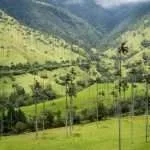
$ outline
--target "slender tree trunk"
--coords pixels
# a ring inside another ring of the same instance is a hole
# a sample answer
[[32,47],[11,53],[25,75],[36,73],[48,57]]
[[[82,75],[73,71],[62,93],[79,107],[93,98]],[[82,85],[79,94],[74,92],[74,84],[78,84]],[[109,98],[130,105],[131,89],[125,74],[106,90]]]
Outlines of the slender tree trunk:
[[115,97],[115,93],[114,86],[116,85],[113,85],[113,88],[112,93],[113,91],[112,96],[112,101],[114,109],[114,116],[116,116],[116,104]]
[[99,92],[98,94],[99,91],[98,86],[98,81],[97,84],[97,89],[96,102],[96,123],[98,128],[99,115],[98,104],[99,95],[98,97]]
[[43,126],[43,132],[45,129],[45,99],[43,102],[43,124],[42,122]]
[[3,135],[4,125],[4,119],[3,121],[4,117],[4,112],[2,111],[1,126],[0,133],[0,139],[1,139]]
[[72,135],[73,127],[73,98],[74,97],[70,96],[70,135]]
[[109,80],[107,83],[107,92],[109,96]]
[[[43,124],[42,122],[43,126],[43,133],[45,129],[45,100],[43,98]],[[45,87],[44,78],[43,81],[43,90]]]
[[[118,143],[119,141],[118,145],[119,143],[118,147],[119,145],[119,150],[121,150],[122,143],[120,142],[122,142],[121,139],[122,141],[121,136],[121,110],[120,101],[118,104]],[[121,97],[121,92],[119,92],[119,100]]]
[[35,138],[38,139],[38,124],[37,111],[37,100],[35,100],[35,129],[36,135],[35,133]]
[[[37,95],[34,100],[35,110],[35,139],[38,139],[38,122],[37,109]],[[34,81],[36,81],[35,74],[34,75]]]
[[147,144],[148,140],[148,135],[149,137],[148,132],[149,118],[148,116],[149,114],[149,104],[148,91],[149,90],[148,87],[148,82],[146,82],[146,91],[145,96],[146,94],[146,99],[145,112],[145,139]]
[[134,87],[135,79],[134,74],[132,78],[131,92],[132,96],[131,109],[131,130],[130,128],[131,132],[130,130],[131,134],[131,144],[135,143],[134,142],[134,122],[133,121],[134,117],[133,119],[134,115],[134,100],[135,96],[134,93],[135,95]]
[[122,57],[121,59],[121,54],[120,52],[119,61],[119,93],[118,108],[118,149],[121,150],[122,148],[122,139],[121,135],[122,137],[121,132],[122,127],[121,124],[121,107],[120,103],[122,98],[122,91],[121,93],[122,88],[121,90],[122,84],[122,59],[121,61]]
[[11,115],[10,118],[11,116],[10,121],[10,127],[12,130],[12,124],[13,120],[12,116],[12,112],[11,111]]
[[66,130],[66,136],[68,136],[68,94],[67,89],[68,91],[67,83],[66,85],[66,118],[65,122]]

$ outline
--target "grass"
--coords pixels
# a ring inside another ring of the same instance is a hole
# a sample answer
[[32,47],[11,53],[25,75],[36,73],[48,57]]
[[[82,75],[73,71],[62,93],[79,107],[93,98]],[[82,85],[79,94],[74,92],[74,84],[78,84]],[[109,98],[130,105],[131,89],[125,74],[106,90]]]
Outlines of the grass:
[[[48,130],[39,133],[39,139],[35,141],[35,133],[29,133],[22,135],[13,136],[7,137],[3,137],[1,141],[0,140],[1,150],[43,150],[41,149],[47,150],[51,149],[56,150],[104,150],[110,149],[111,150],[117,150],[118,148],[118,131],[117,120],[115,119],[110,119],[106,121],[99,122],[99,126],[97,129],[96,124],[97,123],[90,123],[90,124],[74,126],[74,133],[72,137],[66,137],[65,132],[65,128],[52,129]],[[142,117],[135,117],[134,120],[134,133],[133,137],[135,142],[131,145],[130,126],[130,117],[123,118],[122,121],[122,150],[146,150],[150,149],[150,143],[145,143],[145,130],[144,117],[140,116]]]
[[[47,35],[38,31],[29,28],[22,25],[17,21],[11,17],[7,16],[4,12],[0,11],[3,14],[1,18],[0,29],[0,65],[11,65],[11,63],[16,64],[20,63],[24,64],[29,62],[30,63],[38,62],[38,63],[42,64],[49,60],[52,61],[60,62],[64,60],[75,60],[79,57],[84,58],[78,54],[71,51],[71,46],[65,42],[66,41],[60,39],[60,40],[56,39],[50,35]],[[80,51],[84,52],[84,50],[78,47]]]
[[[95,107],[96,93],[96,88],[97,88],[96,84],[95,84],[78,93],[75,99],[74,100],[74,106],[75,106],[77,111],[79,111],[85,108],[89,108]],[[112,95],[111,94],[112,90],[114,85],[112,84],[99,84],[99,91],[103,91],[102,90],[105,92],[105,96],[99,96],[99,101],[103,101],[106,106],[108,107],[112,104],[114,99]],[[58,111],[59,109],[63,114],[65,111],[65,97],[64,97],[54,100],[55,101],[46,102],[46,109],[50,110],[54,112]],[[34,105],[30,105],[32,106],[23,107],[22,110],[28,115],[34,115]],[[136,91],[138,97],[144,94],[144,86],[142,84],[138,84],[137,93]],[[131,95],[131,86],[129,86],[128,90],[126,92],[126,98],[129,98]],[[42,112],[43,106],[42,104],[38,104],[38,111],[40,114],[41,110]],[[107,91],[107,96],[106,94]]]
[[[78,54],[72,52],[70,45],[65,42],[66,41],[56,39],[51,36],[45,35],[37,31],[33,31],[32,29],[25,27],[20,24],[14,19],[8,16],[3,12],[3,14],[1,19],[0,30],[0,65],[9,65],[13,62],[14,64],[21,63],[25,63],[29,62],[31,63],[36,62],[43,63],[47,60],[56,61],[69,60],[83,57]],[[145,39],[149,40],[150,36],[149,27],[146,27],[143,31],[143,26],[139,24],[137,30],[124,33],[121,38],[124,41],[128,41],[129,49],[131,54],[137,52],[134,56],[128,59],[124,64],[131,64],[131,66],[135,64],[135,62],[141,61],[144,51],[150,57],[149,49],[144,47],[142,52],[141,49],[141,42],[144,40],[143,33],[145,33]],[[16,83],[23,87],[29,93],[31,92],[30,85],[33,84],[33,75],[29,74],[23,74],[25,75],[15,76],[16,81],[12,81],[8,78],[4,77],[4,79],[0,79],[0,87],[4,87],[5,93],[9,94],[13,91],[11,87],[12,83]],[[49,78],[45,80],[45,83],[52,85],[54,91],[59,95],[64,95],[65,92],[64,87],[56,83],[55,81],[58,77],[58,76],[63,75],[68,72],[69,68],[65,69],[61,68],[51,72],[47,71]],[[110,74],[114,73],[114,61],[112,58],[117,52],[110,48],[109,50],[104,52],[104,57],[100,61],[101,66],[107,69]],[[87,73],[77,67],[76,68],[78,74],[77,80],[85,80],[89,79]],[[38,73],[36,77],[39,82],[43,82],[40,76],[44,71]],[[98,74],[105,76],[105,70]],[[90,73],[97,72],[93,66],[93,71]],[[5,79],[7,82],[3,83]],[[54,77],[55,74],[57,77]],[[92,78],[93,74],[91,77]]]
[[[64,40],[60,39],[59,40],[50,35],[48,35],[24,26],[17,21],[0,10],[0,13],[2,13],[0,27],[0,65],[4,65],[4,66],[8,65],[21,63],[23,64],[28,63],[32,63],[30,64],[37,62],[41,64],[43,64],[47,61],[52,61],[59,62],[67,60],[70,61],[75,60],[78,58],[84,59],[83,55],[85,55],[85,51],[77,46],[72,46],[74,47],[79,51],[77,53],[73,52],[71,46],[67,43]],[[15,76],[11,75],[15,80],[15,81],[8,77],[9,78],[5,77],[0,78],[0,87],[3,87],[3,91],[4,91],[6,95],[8,95],[13,91],[12,86],[13,82],[21,86],[25,89],[26,92],[31,93],[31,89],[30,86],[33,85],[34,81],[34,76],[31,74],[24,74],[22,75]],[[62,85],[56,83],[55,81],[61,74],[61,76],[66,74],[70,69],[70,67],[65,69],[63,68],[58,69],[53,71],[46,71],[48,75],[48,79],[45,79],[45,84],[51,84],[53,88],[57,95],[64,95],[65,91],[64,90],[64,86],[60,86]],[[76,70],[78,74],[77,79],[78,80],[86,79],[88,80],[89,78],[84,71],[79,68],[80,67],[75,67]],[[36,77],[36,78],[39,82],[43,83],[43,79],[39,76],[45,72],[45,71],[40,71]],[[1,94],[2,90],[0,90]],[[57,77],[54,76],[57,75]]]
[[[0,140],[1,150],[47,150],[51,149],[56,150],[108,150],[106,149],[115,150],[118,148],[118,138],[117,119],[110,119],[105,121],[99,122],[99,128],[96,127],[96,123],[92,123],[84,125],[79,125],[74,127],[74,133],[72,137],[68,138],[65,135],[65,129],[63,128],[53,129],[44,131],[44,138],[42,132],[40,132],[40,137],[36,142],[34,133],[28,133],[23,135],[7,137],[2,137],[2,140]],[[15,20],[3,13],[3,15],[0,26],[0,65],[6,65],[31,62],[32,63],[37,62],[41,64],[48,60],[55,61],[70,60],[77,59],[80,55],[72,52],[70,46],[62,40],[58,40],[50,36],[49,37],[31,29],[24,27]],[[130,118],[128,117],[122,119],[122,150],[146,150],[150,149],[150,143],[145,144],[145,133],[144,116],[134,118],[134,144],[131,144],[130,129]],[[136,53],[124,63],[134,64],[142,59],[143,53],[145,53],[150,57],[149,48],[144,48],[141,52],[141,43],[144,38],[148,40],[150,37],[150,28],[143,29],[142,25],[135,31],[126,32],[126,33],[122,35],[122,40],[128,42],[130,52],[129,55]],[[76,98],[74,100],[74,105],[77,111],[81,111],[82,109],[95,107],[96,95],[96,86],[95,84],[78,93]],[[30,87],[34,82],[34,76],[30,74],[23,74],[25,75],[14,76],[15,81],[11,80],[11,78],[3,77],[0,81],[0,87],[4,88],[5,93],[10,94],[12,91],[12,85],[14,82],[22,86],[29,93],[31,92]],[[44,80],[45,84],[51,84],[55,92],[59,95],[64,95],[65,91],[64,87],[56,83],[55,80],[61,75],[66,74],[70,68],[62,68],[49,72],[51,71],[47,71],[48,78]],[[98,84],[99,91],[104,91],[106,96],[99,96],[99,101],[103,101],[108,108],[112,104],[114,100],[111,94],[113,88],[113,84],[108,84]],[[60,110],[64,115],[65,109],[65,96],[54,101],[46,102],[46,108],[54,112]],[[116,53],[110,49],[104,53],[105,55],[101,61],[102,65],[109,69],[110,72],[113,72],[114,61],[112,58]],[[75,67],[78,75],[76,80],[88,80],[89,76],[79,68]],[[21,108],[27,116],[34,115],[34,105]],[[144,87],[142,84],[138,84],[136,91],[138,97],[144,94]],[[40,71],[36,77],[37,80],[42,83],[43,79],[39,76],[45,73],[45,71]],[[128,99],[131,95],[131,84],[126,93]],[[38,114],[42,111],[43,107],[42,104],[38,104]],[[94,66],[92,72],[96,72]],[[143,33],[145,33],[145,37],[143,37]]]
[[[135,28],[131,30],[125,32],[115,40],[119,43],[126,41],[129,49],[129,53],[127,55],[127,60],[123,62],[124,65],[137,66],[137,69],[139,66],[135,64],[137,63],[140,62],[143,62],[143,55],[144,54],[149,57],[150,57],[150,49],[148,46],[147,48],[142,46],[141,44],[144,40],[148,40],[149,42],[150,36],[150,28],[148,24],[144,29],[143,21],[144,23],[144,17],[141,21],[140,19],[139,21],[136,25],[135,23]],[[113,57],[116,56],[117,49],[120,46],[119,44],[116,48],[116,49],[112,48],[110,48],[102,54],[104,54],[102,61],[101,59],[100,62],[103,66],[104,66],[109,69],[109,73],[110,72],[114,71],[114,61]],[[149,66],[148,64],[145,64],[145,69],[146,69],[148,73],[150,71]],[[126,68],[126,72],[127,70],[128,72],[131,67],[130,68]],[[144,65],[143,63],[142,63],[143,67]]]
[[[70,71],[72,67],[69,67],[65,68],[61,68],[54,70],[50,71],[42,70],[44,71],[39,71],[36,76],[33,75],[28,73],[26,74],[14,76],[12,76],[14,80],[13,81],[11,77],[4,77],[0,78],[0,87],[2,87],[4,88],[0,90],[0,93],[4,91],[7,95],[8,95],[13,92],[12,84],[17,84],[24,88],[26,92],[30,94],[31,92],[31,85],[33,85],[35,81],[34,80],[35,77],[37,81],[38,80],[43,86],[43,79],[45,85],[49,85],[50,84],[52,88],[56,93],[58,95],[65,95],[65,87],[57,83],[56,84],[56,79],[60,80],[59,79],[60,76],[64,76]],[[87,80],[90,78],[88,74],[86,72],[82,70],[77,66],[74,67],[74,68],[77,74],[76,77],[76,81]],[[42,75],[46,75],[48,77],[45,79],[41,78]]]

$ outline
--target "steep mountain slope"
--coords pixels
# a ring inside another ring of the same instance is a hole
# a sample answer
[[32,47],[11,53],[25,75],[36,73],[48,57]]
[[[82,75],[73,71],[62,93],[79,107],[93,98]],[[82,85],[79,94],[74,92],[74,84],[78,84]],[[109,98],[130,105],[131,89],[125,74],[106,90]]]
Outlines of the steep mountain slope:
[[[117,50],[120,45],[120,43],[126,41],[129,48],[129,52],[124,61],[124,65],[122,65],[126,68],[126,72],[124,73],[129,73],[132,68],[136,69],[137,71],[136,76],[137,74],[137,80],[139,80],[140,81],[143,74],[145,73],[149,73],[150,71],[150,62],[149,64],[150,56],[150,22],[149,15],[148,15],[139,20],[135,25],[134,24],[130,30],[123,33],[115,40],[114,41],[115,45],[113,48],[109,48],[109,50],[105,51],[102,56],[104,57],[102,58],[104,59],[100,60],[100,66],[104,66],[104,69],[107,69],[110,74],[114,72],[114,66],[116,59]],[[144,59],[148,60],[145,63]]]
[[[62,85],[60,80],[61,76],[65,76],[67,72],[69,72],[72,68],[67,65],[63,67],[60,65],[71,64],[71,62],[75,62],[78,60],[82,60],[86,59],[86,54],[85,50],[81,48],[76,45],[71,45],[67,43],[62,39],[58,39],[48,34],[37,31],[28,27],[26,27],[19,23],[19,22],[2,11],[0,11],[0,87],[4,87],[0,91],[0,95],[3,90],[6,94],[10,94],[13,90],[13,84],[16,84],[24,88],[27,93],[31,93],[31,85],[34,85],[35,79],[42,84],[44,79],[45,85],[52,85],[54,91],[59,95],[64,95],[64,85]],[[75,70],[78,74],[76,81],[86,80],[85,79],[89,80],[89,77],[84,70],[81,70],[79,66],[74,66]],[[60,64],[58,68],[51,69],[50,66],[54,66]],[[32,70],[34,71],[27,71]]]
[[[113,27],[109,34],[106,34],[105,38],[101,41],[101,44],[107,45],[109,48],[109,44],[111,44],[111,46],[113,46],[117,44],[111,39],[115,39],[122,35],[125,32],[130,30],[134,30],[136,28],[136,24],[139,24],[139,22],[141,20],[146,16],[150,16],[150,2],[144,2],[142,3],[130,4],[117,7],[110,9],[110,12],[111,10],[113,15],[114,13],[114,21],[118,22],[117,23],[114,28]],[[142,25],[143,23],[144,22],[140,22]]]
[[[60,3],[59,0],[56,1],[49,1],[49,3],[51,3],[55,5],[55,6],[59,6],[58,5],[64,8],[65,8],[74,14],[86,21],[91,25],[98,31],[102,31],[103,33],[107,32],[109,32],[105,30],[110,30],[110,28],[112,28],[114,22],[112,22],[111,21],[112,21],[113,18],[109,11],[103,8],[99,5],[96,4],[94,0],[84,0],[76,1],[78,0],[72,1],[62,0]],[[110,21],[112,23],[110,25]]]
[[18,20],[24,24],[36,29],[46,32],[50,33],[57,36],[69,41],[69,42],[78,43],[79,45],[87,47],[93,44],[93,41],[99,41],[102,36],[101,32],[100,31],[96,31],[95,28],[90,25],[90,24],[66,10],[58,6],[57,7],[51,4],[39,1],[32,0],[18,0],[20,1],[14,0],[1,0],[0,3],[0,9],[4,10],[6,12],[11,16],[15,17]]
[[[26,27],[22,25],[17,21],[11,17],[7,16],[4,12],[0,11],[0,65],[10,65],[11,63],[16,64],[21,63],[25,64],[26,63],[32,63],[30,64],[37,62],[41,64],[45,63],[46,61],[59,62],[67,60],[76,60],[80,55],[72,51],[71,45],[67,44],[64,40],[59,40],[53,37],[35,30]],[[78,47],[79,51],[84,53],[84,50]]]
[[150,2],[131,3],[110,8],[104,8],[100,5],[97,4],[95,0],[82,0],[76,1],[78,0],[72,1],[64,0],[58,1],[60,0],[53,0],[47,2],[56,6],[56,7],[60,7],[64,8],[86,21],[98,31],[102,32],[103,33],[103,37],[98,43],[95,41],[96,46],[98,47],[102,47],[109,43],[112,44],[112,39],[115,39],[123,33],[133,28],[136,23],[146,15],[150,13]]
[[[150,2],[146,2],[134,3],[127,3],[123,5],[116,6],[108,8],[104,8],[95,1],[97,0],[76,0],[72,1],[64,0],[58,1],[60,0],[53,0],[47,2],[56,5],[54,6],[59,6],[65,8],[66,8],[74,14],[85,20],[95,27],[96,29],[101,30],[103,29],[103,32],[108,33],[112,31],[113,30],[117,30],[118,26],[121,26],[121,29],[119,28],[118,32],[127,30],[129,25],[135,24],[139,19],[150,12],[149,6],[150,8]],[[44,0],[40,0],[42,1]]]
[[0,8],[2,9],[10,15],[14,17],[22,23],[38,30],[50,33],[58,37],[61,37],[69,42],[78,44],[87,48],[96,47],[104,47],[101,45],[108,45],[108,41],[112,43],[111,39],[117,38],[117,36],[126,31],[134,25],[141,18],[146,14],[150,13],[150,2],[137,3],[131,4],[122,5],[118,7],[108,8],[104,8],[100,5],[97,4],[95,0],[70,0],[72,1],[64,0],[22,0],[18,1],[14,0],[0,0]]

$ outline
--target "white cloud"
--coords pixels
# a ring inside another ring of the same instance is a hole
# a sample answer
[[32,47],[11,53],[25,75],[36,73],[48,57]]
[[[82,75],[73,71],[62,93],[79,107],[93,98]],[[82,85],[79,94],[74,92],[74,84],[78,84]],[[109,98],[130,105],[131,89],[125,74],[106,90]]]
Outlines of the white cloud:
[[133,3],[140,2],[145,2],[149,1],[150,3],[150,0],[96,0],[96,2],[104,7],[108,7],[117,6],[123,4]]
[[84,0],[66,0],[65,3],[66,4],[70,5],[75,4],[80,4],[84,3]]

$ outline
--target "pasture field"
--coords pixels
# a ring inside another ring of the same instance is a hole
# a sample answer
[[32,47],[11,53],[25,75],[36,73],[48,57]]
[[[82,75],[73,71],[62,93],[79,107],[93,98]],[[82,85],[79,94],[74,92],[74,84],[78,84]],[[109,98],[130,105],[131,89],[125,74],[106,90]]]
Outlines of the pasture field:
[[[75,106],[77,111],[79,111],[82,109],[87,108],[91,109],[89,108],[95,107],[96,96],[97,86],[96,84],[95,84],[91,86],[78,93],[76,97],[74,99],[74,106]],[[114,101],[115,100],[112,94],[113,88],[114,88],[114,84],[110,83],[106,84],[106,83],[102,84],[98,84],[98,87],[99,93],[104,92],[104,95],[100,95],[98,96],[99,100],[100,101],[104,103],[107,107],[111,106],[111,105]],[[49,110],[54,111],[52,112],[60,111],[63,113],[65,113],[65,97],[64,97],[51,101],[46,102],[46,109]],[[23,107],[22,110],[26,113],[24,114],[30,115],[34,115],[34,105],[30,105],[32,106]],[[145,88],[143,84],[137,84],[136,93],[137,96],[141,96],[144,95],[144,88]],[[131,85],[129,85],[129,87],[127,91],[126,92],[126,98],[130,98],[131,96]],[[38,104],[38,112],[40,113],[43,109],[43,104],[41,103],[42,104]]]
[[[61,128],[45,130],[44,132],[39,132],[39,136],[37,140],[35,138],[35,133],[28,133],[20,135],[7,137],[3,137],[0,141],[0,150],[55,150],[78,150],[76,149],[83,150],[117,150],[118,148],[118,132],[117,119],[107,119],[109,120],[99,122],[97,127],[96,123],[92,123],[83,125],[74,126],[74,131],[72,136],[70,137],[66,137],[65,130],[65,128]],[[134,120],[133,141],[133,143],[131,143],[131,134],[130,130],[131,130],[130,117],[123,118],[122,121],[122,150],[149,150],[150,148],[150,142],[146,143],[145,142],[145,124],[144,116],[139,116],[141,117],[135,117]]]

